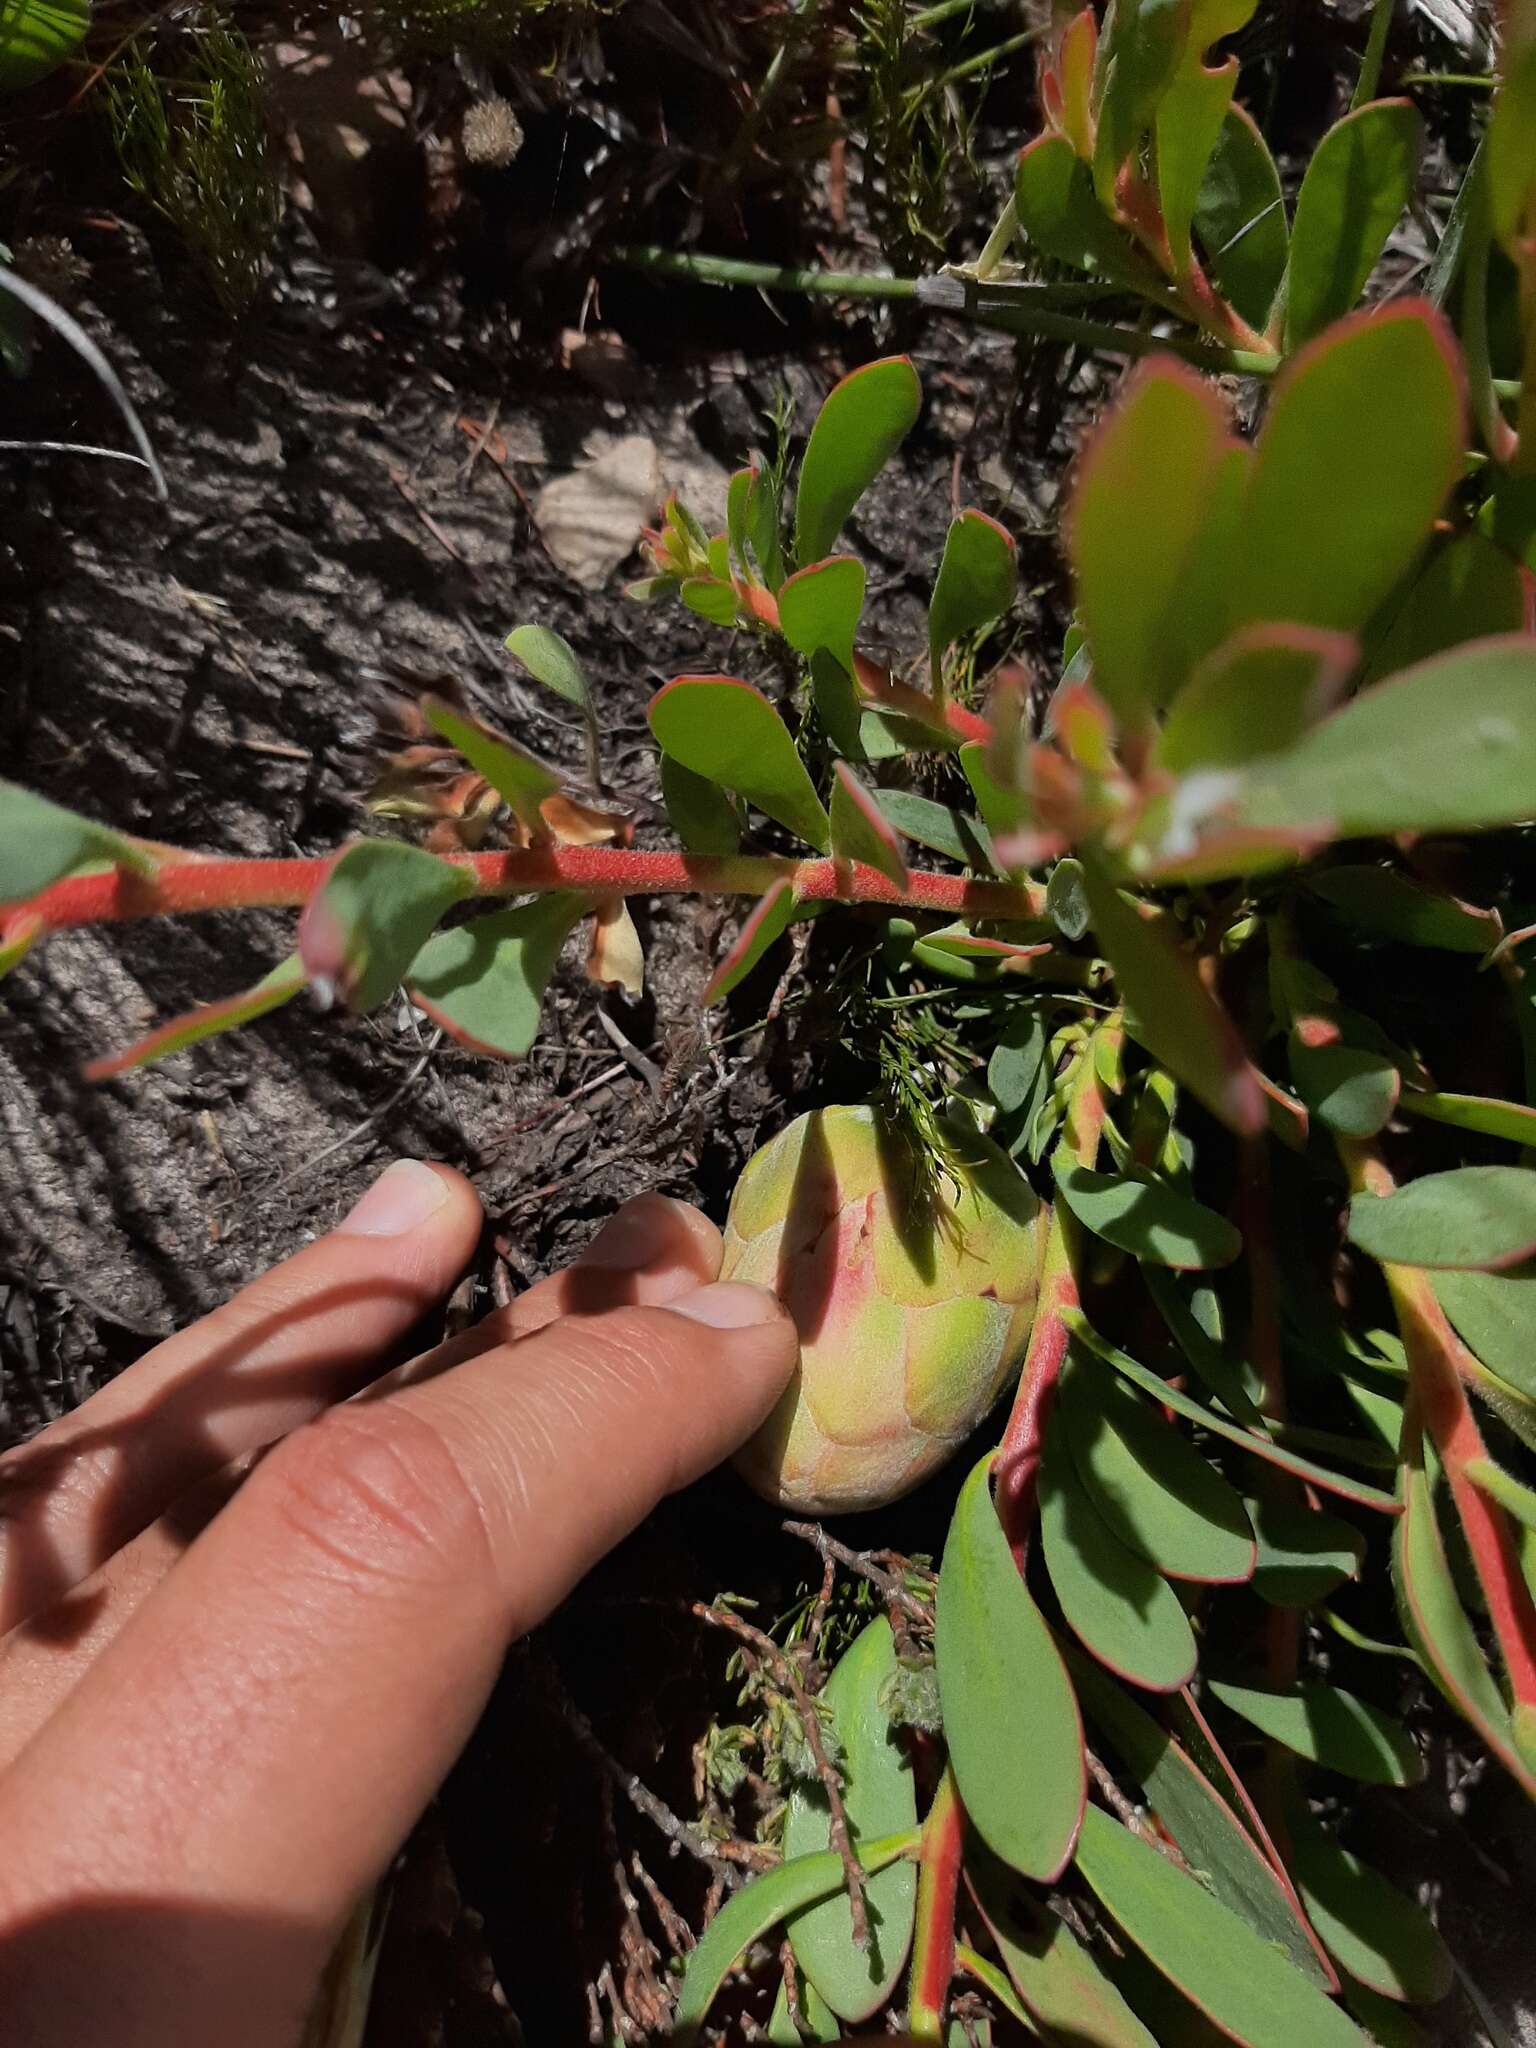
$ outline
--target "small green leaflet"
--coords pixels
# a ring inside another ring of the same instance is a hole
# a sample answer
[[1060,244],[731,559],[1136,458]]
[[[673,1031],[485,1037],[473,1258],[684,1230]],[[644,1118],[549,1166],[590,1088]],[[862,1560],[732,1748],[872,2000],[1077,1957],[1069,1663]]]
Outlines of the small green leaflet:
[[886,819],[902,836],[984,874],[993,871],[991,837],[980,820],[912,792],[884,788],[875,790],[875,800]]
[[452,744],[504,800],[532,834],[548,836],[539,806],[544,798],[560,791],[559,778],[531,755],[478,723],[438,697],[428,695],[421,700],[421,712],[434,729]]
[[808,661],[819,652],[829,652],[845,672],[852,672],[855,637],[864,601],[866,573],[863,563],[851,557],[835,556],[804,567],[784,582],[778,594],[780,628],[791,647]]
[[1288,1045],[1291,1077],[1302,1103],[1331,1131],[1361,1140],[1377,1135],[1389,1121],[1398,1105],[1401,1078],[1395,1064],[1378,1051],[1341,1042],[1310,1044],[1299,1031],[1293,1031]]
[[1052,1882],[1070,1859],[1083,1807],[1086,1780],[1081,1727],[1076,1701],[1059,1652],[1014,1562],[991,1496],[989,1455],[974,1467],[960,1493],[944,1551],[937,1598],[936,1662],[949,1758],[969,1817],[984,1841],[1015,1870],[1040,1882]]
[[705,779],[730,789],[825,854],[830,844],[830,822],[782,718],[762,694],[744,681],[723,676],[682,676],[667,684],[652,700],[648,713],[651,729],[664,753]]
[[1195,1447],[1104,1364],[1074,1348],[1059,1382],[1058,1407],[1084,1488],[1105,1522],[1119,1539],[1167,1576],[1203,1583],[1240,1583],[1252,1577],[1257,1549],[1241,1497]]
[[1422,1176],[1386,1196],[1356,1195],[1350,1206],[1347,1225],[1350,1242],[1380,1261],[1427,1268],[1495,1270],[1514,1265],[1536,1253],[1536,1171],[1516,1166],[1470,1166]]
[[1204,1269],[1229,1264],[1242,1251],[1242,1235],[1229,1220],[1161,1182],[1105,1174],[1074,1165],[1063,1165],[1053,1161],[1057,1188],[1075,1218],[1097,1236],[1140,1259],[1179,1270]]
[[1040,254],[1079,270],[1096,270],[1117,281],[1128,280],[1139,268],[1132,245],[1106,214],[1094,195],[1091,173],[1064,137],[1044,134],[1022,149],[1015,167],[1014,207],[1022,233]]
[[1343,1582],[1356,1576],[1366,1548],[1360,1533],[1342,1519],[1289,1500],[1250,1498],[1246,1502],[1258,1545],[1258,1558],[1252,1581],[1254,1590],[1274,1607],[1305,1607],[1325,1597]]
[[589,906],[574,892],[557,892],[512,909],[486,914],[431,938],[417,956],[406,978],[410,997],[455,1039],[479,1051],[510,1057],[525,1055],[536,1037],[543,995],[568,933]]
[[62,64],[80,44],[91,25],[90,0],[8,0],[0,17],[0,92],[13,93],[39,81]]
[[991,624],[1011,607],[1017,592],[1018,573],[1015,542],[1000,524],[977,510],[964,509],[953,519],[949,528],[930,605],[928,623],[930,663],[935,692],[942,692],[944,654],[956,641]]
[[1416,108],[1408,100],[1382,100],[1358,108],[1331,127],[1313,153],[1298,196],[1292,232],[1286,311],[1287,349],[1295,350],[1353,309],[1392,232],[1414,193],[1424,129]]
[[1192,1678],[1198,1661],[1194,1637],[1180,1600],[1155,1568],[1111,1531],[1084,1486],[1059,1418],[1053,1418],[1046,1435],[1039,1485],[1042,1556],[1066,1621],[1083,1644],[1112,1672],[1152,1691],[1176,1691]]
[[868,866],[883,874],[897,891],[906,888],[908,872],[896,834],[876,803],[873,793],[863,786],[846,761],[835,762],[830,815],[831,843],[835,860]]
[[354,842],[334,860],[318,893],[309,903],[299,924],[298,951],[309,981],[323,1003],[338,998],[354,1011],[367,1012],[384,1003],[406,974],[445,912],[474,891],[474,877],[469,869],[399,842],[373,839]]
[[1454,1976],[1451,1956],[1429,1916],[1377,1871],[1347,1851],[1311,1814],[1304,1798],[1294,1792],[1284,1801],[1290,1867],[1321,1938],[1343,1970],[1383,1996],[1415,2003],[1433,2003],[1450,1991]]
[[1045,1020],[1039,1008],[1031,1005],[1010,1019],[992,1052],[987,1069],[987,1087],[999,1111],[1009,1116],[1031,1102],[1044,1067],[1048,1035]]
[[157,863],[150,851],[133,840],[59,806],[9,781],[0,780],[0,905],[28,899],[74,871],[97,865],[116,865],[146,876],[154,874]]
[[894,453],[917,420],[921,405],[921,386],[911,361],[903,355],[875,361],[843,378],[828,395],[813,426],[799,473],[795,515],[795,560],[802,567],[829,556],[848,514]]
[[836,2044],[844,2040],[841,2024],[812,1986],[797,1972],[797,1991],[801,2018],[811,2031],[802,2035],[791,2012],[787,1985],[781,1982],[767,2030],[767,2039],[772,2048],[802,2048],[805,2041]]
[[1206,254],[1207,270],[1220,291],[1252,326],[1264,330],[1288,262],[1289,230],[1278,170],[1257,124],[1244,108],[1234,106],[1228,111],[1196,203],[1194,224]]
[[1230,2038],[1251,2048],[1366,2048],[1365,2039],[1341,2010],[1312,1982],[1194,1879],[1095,1806],[1086,1809],[1076,1862],[1081,1875],[1130,1940]]
[[1069,941],[1081,940],[1092,923],[1092,912],[1086,888],[1083,864],[1069,855],[1057,861],[1047,881],[1046,890],[1047,909],[1056,926]]
[[[854,1845],[911,1830],[918,1822],[911,1765],[898,1740],[881,1697],[898,1670],[890,1623],[883,1616],[868,1624],[840,1659],[822,1694],[837,1742],[850,1835]],[[871,1878],[865,1890],[872,1944],[862,1953],[853,1942],[851,1909],[846,1896],[838,1895],[793,1915],[786,1929],[800,1967],[826,2004],[845,2021],[866,2021],[884,2003],[904,1965],[912,1933],[917,1883],[916,1866],[903,1859]],[[782,1846],[788,1861],[829,1847],[832,1824],[821,1785],[796,1784],[789,1795]]]
[[723,1000],[751,971],[792,922],[797,908],[793,890],[788,880],[780,879],[758,902],[743,922],[736,938],[702,992],[701,1004],[706,1007]]
[[663,753],[659,764],[662,792],[669,822],[687,853],[724,856],[739,852],[741,835],[739,815],[733,798],[715,783]]
[[586,675],[574,650],[561,634],[548,628],[528,623],[513,629],[506,637],[505,646],[534,677],[590,717],[594,708]]
[[1403,1724],[1374,1706],[1335,1686],[1305,1682],[1288,1692],[1264,1690],[1211,1679],[1206,1687],[1215,1698],[1274,1740],[1323,1767],[1363,1782],[1401,1787],[1423,1781],[1424,1762]]
[[282,961],[254,987],[234,997],[208,1004],[171,1020],[123,1050],[88,1063],[83,1070],[83,1079],[96,1083],[181,1050],[204,1039],[244,1025],[289,1002],[305,985],[307,977],[297,954]]

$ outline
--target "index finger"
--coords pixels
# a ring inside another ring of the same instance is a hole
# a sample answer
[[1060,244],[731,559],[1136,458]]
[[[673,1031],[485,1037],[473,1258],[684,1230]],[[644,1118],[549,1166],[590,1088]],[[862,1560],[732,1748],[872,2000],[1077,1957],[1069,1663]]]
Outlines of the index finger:
[[[59,1979],[80,1971],[82,1926],[98,1930],[89,1950],[115,2044],[162,2043],[166,2013],[217,2015],[221,2043],[286,2039],[350,1905],[383,1866],[471,1729],[510,1637],[533,1625],[661,1496],[717,1463],[766,1415],[794,1368],[795,1330],[767,1294],[718,1282],[665,1309],[632,1308],[552,1327],[378,1402],[335,1410],[275,1450],[0,1781],[0,2008],[35,2042],[83,2038],[49,2025]],[[251,1932],[247,1947],[208,1940],[208,1917]]]

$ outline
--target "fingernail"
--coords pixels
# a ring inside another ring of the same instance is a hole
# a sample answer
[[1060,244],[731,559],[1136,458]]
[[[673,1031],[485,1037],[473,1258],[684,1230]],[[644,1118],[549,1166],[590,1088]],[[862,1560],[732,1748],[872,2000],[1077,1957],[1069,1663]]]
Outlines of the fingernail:
[[641,1270],[656,1262],[669,1252],[675,1258],[679,1248],[685,1205],[666,1197],[654,1195],[637,1199],[608,1219],[581,1256],[581,1263],[613,1270]]
[[743,1282],[717,1282],[703,1286],[667,1305],[672,1312],[717,1329],[737,1329],[767,1325],[782,1318],[784,1312],[775,1296],[767,1289]]
[[337,1234],[384,1237],[403,1235],[423,1224],[450,1196],[446,1181],[423,1162],[407,1159],[395,1161],[365,1193],[336,1228]]

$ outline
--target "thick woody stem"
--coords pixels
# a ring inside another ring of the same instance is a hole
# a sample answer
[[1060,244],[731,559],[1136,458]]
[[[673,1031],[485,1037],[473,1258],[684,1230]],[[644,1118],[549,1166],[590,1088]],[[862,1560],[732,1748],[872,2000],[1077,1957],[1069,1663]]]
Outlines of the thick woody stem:
[[915,2042],[940,2044],[944,2039],[945,2012],[955,1965],[955,1910],[963,1852],[966,1817],[951,1768],[946,1768],[923,1826],[907,2029]]
[[[761,896],[783,879],[791,883],[797,901],[871,903],[938,913],[1010,921],[1045,916],[1045,891],[1039,886],[912,870],[903,889],[875,868],[825,858],[802,860],[767,855],[706,856],[600,847],[558,847],[453,856],[455,864],[469,867],[479,896],[504,897],[572,890],[597,895],[735,894]],[[47,929],[225,909],[305,906],[329,874],[331,856],[304,859],[244,860],[196,857],[167,860],[152,877],[117,869],[66,878],[29,901],[0,908],[0,935],[25,918],[38,918]]]
[[[1059,1198],[1054,1205],[1042,1266],[1035,1318],[1012,1410],[994,1465],[998,1513],[1019,1569],[1023,1570],[1034,1517],[1036,1490],[1044,1433],[1070,1339],[1063,1313],[1081,1306],[1075,1266],[1079,1228]],[[1106,1110],[1091,1038],[1083,1047],[1073,1080],[1060,1145],[1077,1164],[1091,1169],[1098,1153]],[[1101,1022],[1094,1036],[1117,1044],[1124,1030],[1117,1014]]]
[[[1383,1262],[1382,1266],[1408,1359],[1411,1401],[1442,1462],[1517,1706],[1536,1708],[1536,1605],[1521,1568],[1514,1532],[1506,1512],[1468,1477],[1468,1465],[1489,1455],[1467,1393],[1474,1361],[1450,1326],[1424,1269]],[[1371,1145],[1340,1140],[1339,1147],[1354,1193],[1391,1194],[1395,1180]]]

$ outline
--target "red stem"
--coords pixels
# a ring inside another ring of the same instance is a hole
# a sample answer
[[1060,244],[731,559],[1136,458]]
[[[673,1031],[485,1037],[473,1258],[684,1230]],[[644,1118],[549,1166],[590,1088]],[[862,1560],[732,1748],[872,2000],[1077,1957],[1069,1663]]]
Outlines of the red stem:
[[955,1910],[963,1853],[966,1817],[951,1768],[946,1768],[923,1825],[908,2020],[908,2032],[916,2042],[941,2044],[944,2038],[944,2019],[955,1962]]
[[[790,880],[798,901],[869,902],[958,916],[1016,920],[1045,915],[1043,888],[912,869],[902,890],[876,868],[824,859],[799,860],[772,856],[703,856],[599,847],[562,847],[454,856],[472,870],[479,896],[512,896],[568,889],[596,895],[737,894],[760,896],[780,880]],[[194,857],[167,860],[152,877],[116,869],[66,878],[29,901],[0,909],[0,934],[34,914],[50,929],[155,916],[237,908],[303,906],[325,881],[332,858],[255,860]]]

